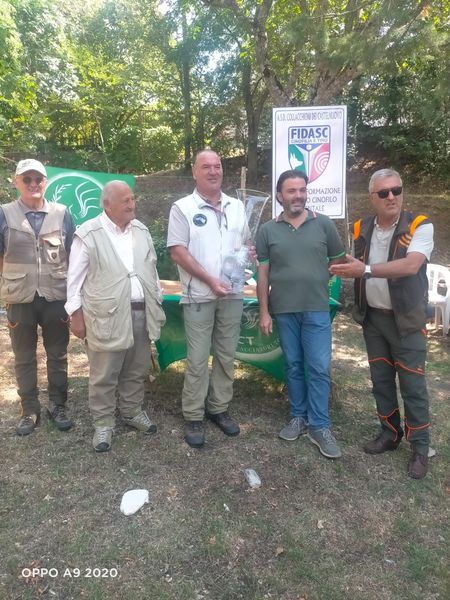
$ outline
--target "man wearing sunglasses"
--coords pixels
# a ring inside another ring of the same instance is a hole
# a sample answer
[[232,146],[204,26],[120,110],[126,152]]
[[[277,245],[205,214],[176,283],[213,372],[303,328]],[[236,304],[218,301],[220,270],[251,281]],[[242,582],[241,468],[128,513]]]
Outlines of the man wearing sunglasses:
[[64,205],[47,202],[44,196],[46,185],[46,169],[42,163],[33,159],[19,161],[15,174],[15,185],[19,193],[19,199],[0,208],[0,296],[6,304],[11,342],[15,360],[15,371],[22,412],[16,432],[20,437],[32,433],[40,420],[41,407],[38,396],[37,377],[37,325],[41,326],[43,343],[47,357],[47,369],[49,402],[48,415],[58,429],[65,432],[74,425],[65,413],[67,397],[67,348],[69,340],[68,318],[64,308],[65,299],[68,257],[75,228],[70,214]]
[[[354,318],[362,325],[368,356],[374,395],[382,431],[375,439],[365,444],[364,451],[369,454],[379,454],[397,449],[404,435],[411,444],[412,452],[408,465],[408,475],[416,480],[425,477],[428,467],[429,429],[429,404],[425,376],[426,341],[425,330],[428,285],[426,269],[433,247],[433,226],[425,215],[413,214],[402,209],[403,189],[401,176],[393,169],[382,169],[373,174],[369,183],[369,195],[375,215],[355,222],[353,230],[354,256],[346,255],[347,263],[331,266],[329,271],[341,277],[355,277],[355,299]],[[405,415],[403,428],[397,398],[396,375],[398,376]]]

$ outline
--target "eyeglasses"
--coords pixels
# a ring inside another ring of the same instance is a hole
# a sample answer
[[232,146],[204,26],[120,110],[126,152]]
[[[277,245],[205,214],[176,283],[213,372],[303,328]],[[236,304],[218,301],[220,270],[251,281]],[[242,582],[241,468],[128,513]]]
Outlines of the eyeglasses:
[[45,177],[40,176],[36,177],[24,176],[22,179],[23,182],[27,185],[28,185],[34,181],[37,185],[40,185],[42,182],[44,178]]
[[392,192],[393,196],[395,197],[399,196],[402,192],[404,187],[400,186],[396,186],[389,189],[382,189],[378,191],[372,192],[373,193],[377,194],[380,199],[384,199],[388,198],[390,192]]

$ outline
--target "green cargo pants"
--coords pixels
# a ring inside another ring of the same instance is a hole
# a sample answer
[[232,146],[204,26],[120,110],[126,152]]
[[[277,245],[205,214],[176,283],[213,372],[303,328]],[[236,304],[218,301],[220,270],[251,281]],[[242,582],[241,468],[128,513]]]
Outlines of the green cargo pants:
[[418,331],[401,338],[392,312],[373,309],[369,309],[363,328],[370,368],[373,390],[383,434],[390,439],[396,440],[403,436],[403,432],[397,396],[396,375],[398,374],[400,392],[404,405],[404,426],[406,438],[420,454],[427,454],[429,443],[429,402],[425,376],[426,343],[425,332]]

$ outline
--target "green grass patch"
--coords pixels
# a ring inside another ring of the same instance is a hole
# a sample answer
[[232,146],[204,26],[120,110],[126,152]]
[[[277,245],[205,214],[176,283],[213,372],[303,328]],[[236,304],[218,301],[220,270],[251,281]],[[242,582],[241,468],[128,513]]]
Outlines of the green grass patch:
[[[160,428],[154,437],[131,432],[118,421],[110,454],[97,456],[91,449],[92,425],[87,405],[87,363],[77,350],[73,359],[69,410],[77,425],[65,434],[45,422],[27,439],[18,439],[12,432],[18,416],[15,404],[0,400],[2,420],[2,484],[0,488],[0,546],[5,557],[0,574],[0,599],[49,597],[112,600],[147,598],[162,600],[291,600],[301,598],[309,600],[431,600],[449,597],[448,560],[449,530],[449,452],[447,443],[450,418],[448,395],[442,384],[450,348],[436,338],[430,345],[428,375],[433,416],[433,443],[438,453],[424,482],[411,481],[405,474],[410,448],[404,442],[397,451],[381,457],[363,454],[361,444],[375,434],[378,428],[365,358],[361,345],[361,331],[344,312],[336,325],[333,376],[338,395],[330,404],[333,429],[344,453],[341,461],[326,461],[304,435],[292,444],[278,439],[278,433],[290,414],[283,386],[252,368],[238,364],[232,413],[239,419],[242,431],[238,438],[227,438],[212,423],[205,423],[207,444],[200,452],[183,443],[183,420],[179,409],[184,363],[171,366],[150,385],[145,406]],[[151,502],[129,518],[118,511],[122,494],[133,487],[149,489]],[[21,570],[33,566],[59,569],[58,578],[38,577],[26,581]],[[261,489],[249,490],[242,473],[247,466],[256,469],[262,480]],[[85,577],[86,569],[118,569],[118,577]],[[13,372],[4,371],[2,389],[14,388]],[[84,577],[62,577],[65,568],[80,568]]]

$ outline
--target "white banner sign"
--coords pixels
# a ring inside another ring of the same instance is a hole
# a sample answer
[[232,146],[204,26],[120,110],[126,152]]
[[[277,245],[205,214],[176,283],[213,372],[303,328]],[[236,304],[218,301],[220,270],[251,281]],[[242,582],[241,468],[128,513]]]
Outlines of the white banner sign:
[[273,216],[277,216],[283,209],[276,199],[276,183],[281,173],[287,170],[296,170],[305,172],[309,178],[307,208],[325,214],[332,219],[345,218],[346,158],[346,132],[347,106],[331,106],[315,107],[299,107],[273,108]]

